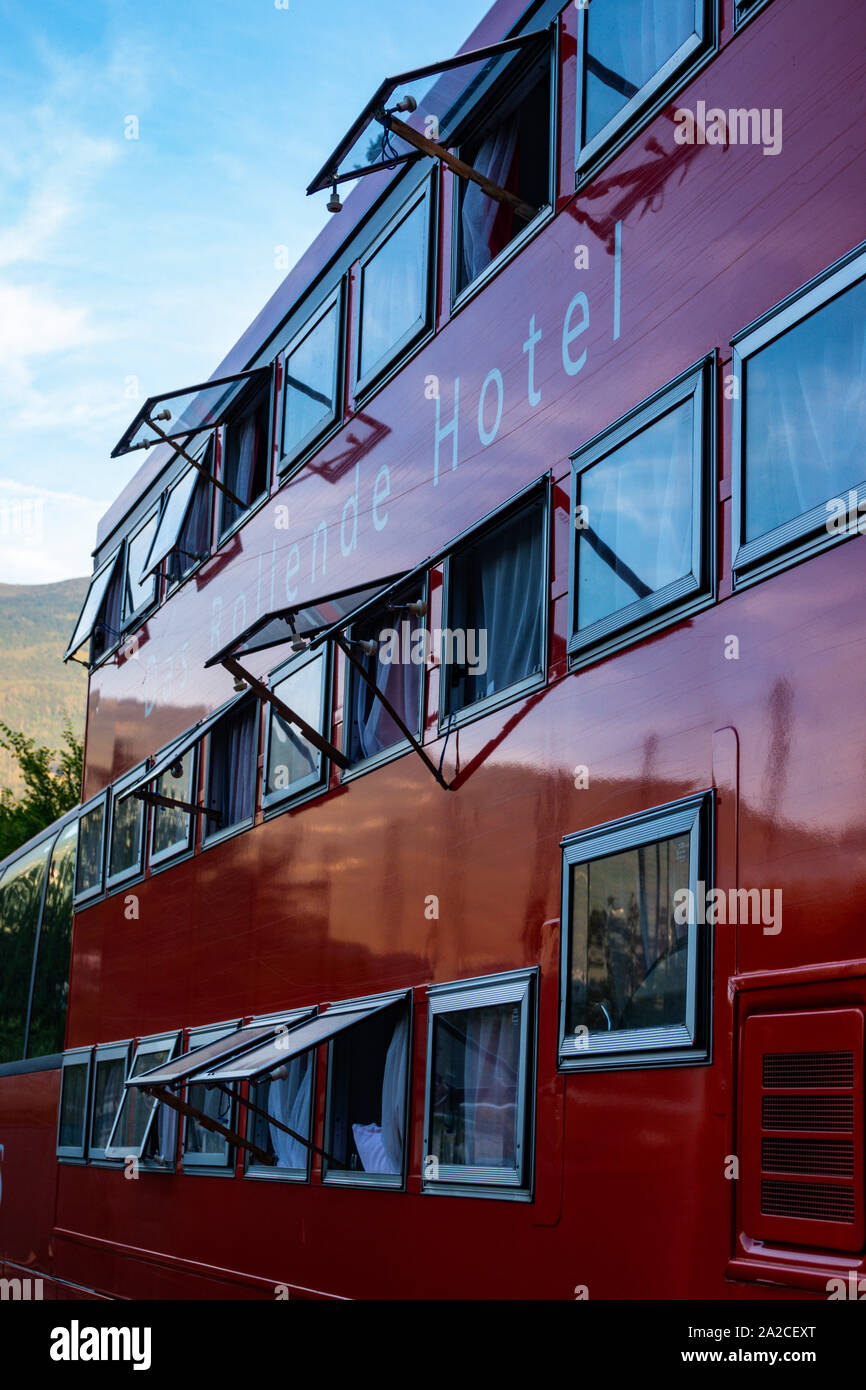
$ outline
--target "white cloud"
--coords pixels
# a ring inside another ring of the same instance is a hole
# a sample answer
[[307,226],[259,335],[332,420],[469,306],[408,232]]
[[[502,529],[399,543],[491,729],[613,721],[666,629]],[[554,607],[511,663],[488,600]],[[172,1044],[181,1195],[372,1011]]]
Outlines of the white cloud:
[[0,479],[0,582],[29,584],[54,582],[74,576],[89,575],[92,569],[91,548],[97,522],[106,509],[107,502]]

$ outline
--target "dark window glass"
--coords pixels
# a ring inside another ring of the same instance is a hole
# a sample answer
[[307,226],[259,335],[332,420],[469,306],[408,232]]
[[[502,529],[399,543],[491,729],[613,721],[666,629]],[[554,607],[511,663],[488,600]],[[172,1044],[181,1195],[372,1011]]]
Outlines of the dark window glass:
[[231,710],[214,728],[210,736],[207,807],[218,813],[218,819],[208,817],[205,821],[206,834],[211,836],[253,818],[255,807],[255,792],[258,744],[258,706],[250,699]]
[[[157,861],[189,848],[191,834],[191,819],[189,814],[178,807],[153,806],[152,817],[151,862]],[[192,804],[194,797],[193,775],[195,764],[195,751],[190,749],[181,760],[157,779],[154,789],[156,793],[170,799]]]
[[34,950],[51,843],[47,841],[24,854],[7,869],[0,885],[0,1062],[19,1061],[25,1054],[25,1030]]
[[585,520],[577,531],[577,627],[582,630],[691,574],[693,532],[694,406],[691,399],[659,419],[579,474],[578,502],[585,510]]
[[686,1024],[689,928],[675,920],[674,894],[690,887],[690,850],[688,833],[571,867],[571,909],[567,1033],[584,1026],[591,1034]]
[[141,868],[145,807],[145,803],[136,796],[119,796],[114,800],[110,837],[108,875],[109,879],[130,875]]
[[584,64],[585,80],[585,144],[593,139],[661,70],[695,32],[695,0],[592,0],[586,11],[587,40]]
[[[291,724],[271,708],[264,795],[269,802],[289,796],[316,784],[322,776],[322,754]],[[323,730],[323,675],[324,655],[316,658],[303,663],[274,685],[274,694],[318,732]]]
[[362,268],[361,278],[360,349],[360,378],[366,378],[378,365],[383,364],[424,325],[427,315],[428,206],[424,198],[400,223]]
[[544,566],[544,506],[538,501],[519,512],[480,540],[455,554],[448,562],[448,620],[443,636],[442,662],[446,673],[446,703],[448,712],[456,711],[498,694],[543,671],[544,608],[546,601]]
[[516,1170],[520,1167],[518,1108],[521,1074],[521,1006],[517,1001],[436,1014],[433,1021],[432,1083],[430,1129],[431,1153],[441,1165]]
[[[350,633],[353,654],[359,661],[378,690],[382,692],[410,730],[417,735],[419,731],[421,690],[426,652],[423,622],[403,607],[379,612],[352,627]],[[355,670],[347,666],[348,756],[353,763],[371,757],[404,741],[405,735],[370,687]]]
[[123,620],[123,608],[125,584],[125,570],[122,556],[120,561],[115,565],[111,580],[101,603],[96,622],[91,637],[90,661],[93,665],[107,652],[116,646],[120,639]]
[[303,1138],[311,1138],[312,1112],[312,1088],[314,1069],[313,1052],[308,1052],[292,1059],[274,1073],[272,1078],[251,1087],[251,1099],[271,1120],[253,1113],[251,1131],[252,1141],[270,1156],[273,1168],[307,1172],[309,1148],[270,1120],[288,1127]]
[[102,883],[105,829],[105,801],[100,801],[81,815],[78,824],[78,846],[76,876],[76,896],[101,889]]
[[126,590],[124,614],[125,621],[129,622],[151,605],[156,597],[156,574],[151,574],[147,577],[142,578],[142,572],[151,550],[157,527],[157,516],[155,515],[134,535],[128,540],[126,562]]
[[73,891],[78,828],[73,822],[60,833],[52,853],[45,904],[39,935],[28,1045],[28,1056],[40,1056],[62,1051],[65,1033],[73,910]]
[[745,455],[744,520],[746,542],[757,538],[835,497],[847,499],[847,491],[866,479],[863,444],[866,433],[866,281],[859,282],[744,360]]
[[104,1151],[109,1139],[112,1127],[123,1093],[123,1085],[126,1075],[127,1059],[123,1057],[100,1058],[97,1053],[95,1062],[90,1149]]
[[[109,1146],[114,1157],[138,1156],[146,1135],[150,1118],[157,1103],[155,1097],[147,1095],[137,1087],[126,1087],[112,1128]],[[136,1077],[161,1065],[171,1057],[172,1045],[167,1042],[149,1050],[137,1052],[130,1075]],[[168,1110],[166,1106],[159,1106],[160,1111]]]
[[407,1006],[400,1004],[379,1012],[336,1037],[332,1043],[328,1140],[325,1147],[343,1164],[343,1168],[332,1167],[334,1172],[348,1171],[388,1175],[402,1174],[409,1050],[409,1020]]
[[[203,475],[199,473],[186,514],[175,544],[168,554],[166,566],[169,583],[177,583],[209,554],[211,533],[211,497],[212,485]],[[209,470],[212,466],[213,448],[209,445],[203,463]]]
[[85,1137],[88,1073],[89,1067],[86,1061],[65,1064],[62,1069],[62,1079],[58,1141],[58,1148],[83,1148]]
[[337,409],[336,391],[339,332],[339,304],[335,303],[296,346],[286,354],[284,369],[284,410],[282,452],[284,456],[293,454],[333,419]]
[[222,480],[243,505],[239,506],[222,492],[222,533],[228,531],[267,489],[269,478],[269,391],[265,390],[258,394],[253,402],[240,414],[226,425],[224,433]]
[[[476,170],[538,212],[550,202],[550,99],[549,52],[542,59],[472,141],[461,147],[460,155]],[[490,198],[473,182],[454,180],[459,203],[458,236],[458,291],[468,286],[532,219],[508,205]]]

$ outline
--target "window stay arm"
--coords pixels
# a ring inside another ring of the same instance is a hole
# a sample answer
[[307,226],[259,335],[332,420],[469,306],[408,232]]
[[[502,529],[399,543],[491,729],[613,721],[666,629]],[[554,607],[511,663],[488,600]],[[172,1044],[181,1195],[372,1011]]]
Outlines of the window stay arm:
[[187,1102],[182,1101],[165,1086],[141,1086],[140,1089],[184,1116],[195,1119],[205,1128],[226,1138],[231,1145],[246,1149],[261,1163],[270,1165],[270,1156],[251,1141],[225,1126],[201,1110]]
[[[329,1164],[345,1169],[349,1166],[324,1149],[319,1147],[310,1140],[277,1119],[247,1098],[240,1100],[240,1104],[267,1121],[269,1125],[273,1125],[313,1152],[325,1158]],[[223,1083],[214,1083],[215,1088],[231,1097],[233,1093],[228,1086]]]
[[442,788],[446,790],[452,789],[434,764],[415,735],[408,728],[400,715],[385,695],[370,677],[368,673],[352,652],[348,642],[342,633],[334,632],[333,639],[343,652],[346,658],[374,695],[378,699]]
[[135,797],[152,805],[181,809],[190,814],[197,815],[203,815],[219,823],[222,818],[220,812],[206,808],[204,805],[188,802],[180,799],[167,797],[143,787],[132,793]]
[[601,538],[592,527],[587,527],[579,533],[594,550],[603,563],[607,564],[614,574],[631,588],[640,600],[648,597],[654,592]]
[[305,739],[345,771],[349,766],[349,761],[333,744],[286,704],[268,687],[249,672],[235,657],[227,656],[220,662],[228,672],[245,683],[259,700],[268,703],[285,721],[298,727]]
[[225,484],[206,468],[202,462],[186,452],[185,446],[180,444],[177,440],[169,437],[153,417],[145,416],[145,423],[157,433],[163,442],[167,443],[204,477],[211,482],[233,502],[241,510],[246,511],[249,504],[244,502],[229,488]]
[[422,153],[441,161],[459,177],[477,184],[486,195],[496,201],[510,206],[525,221],[531,221],[537,214],[538,210],[521,199],[493,182],[439,143],[430,139],[387,111],[377,113],[376,118],[385,128],[411,145]]

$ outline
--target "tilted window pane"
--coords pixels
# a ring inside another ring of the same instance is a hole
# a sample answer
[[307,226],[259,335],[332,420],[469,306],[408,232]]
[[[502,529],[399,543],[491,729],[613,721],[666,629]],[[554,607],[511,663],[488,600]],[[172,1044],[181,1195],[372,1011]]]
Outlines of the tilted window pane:
[[139,797],[129,795],[116,800],[114,804],[110,839],[109,878],[140,868],[144,819],[144,803]]
[[84,1143],[86,1112],[88,1067],[86,1062],[65,1065],[62,1070],[62,1084],[58,1146],[62,1148],[81,1148]]
[[513,1002],[438,1014],[434,1017],[431,1110],[431,1149],[439,1164],[517,1170],[520,1160],[517,1129],[521,1046],[521,1005]]
[[578,501],[584,510],[577,532],[577,627],[581,630],[690,574],[692,562],[693,494],[693,456],[694,404],[689,399],[578,475]]
[[866,480],[863,442],[866,437],[866,284],[863,280],[797,324],[745,361],[745,539],[751,540],[833,498],[847,499],[847,490]]
[[27,1052],[30,1058],[62,1051],[65,1033],[73,910],[73,890],[78,828],[73,822],[60,833],[52,853],[46,897],[39,937]]
[[92,1149],[104,1150],[108,1142],[113,1124],[122,1095],[127,1063],[123,1057],[101,1059],[97,1057],[95,1065],[93,1111],[90,1145]]
[[26,1020],[36,934],[39,921],[45,877],[51,846],[50,840],[29,851],[7,868],[0,887],[0,1062],[17,1061],[24,1057]]
[[[140,1150],[151,1114],[157,1102],[155,1097],[148,1095],[138,1087],[129,1087],[124,1090],[123,1099],[111,1135],[110,1145],[112,1150],[135,1156]],[[130,1076],[136,1077],[163,1064],[171,1055],[171,1046],[167,1044],[157,1049],[137,1054]]]
[[101,802],[80,817],[78,824],[78,850],[76,874],[76,894],[81,894],[101,887],[103,868],[105,803]]
[[[320,775],[322,754],[308,742],[294,725],[287,723],[275,710],[271,709],[265,791],[268,796],[287,794],[300,786],[314,783]],[[305,664],[274,686],[274,694],[316,730],[322,731],[322,656]]]
[[156,594],[156,575],[152,574],[142,580],[142,573],[156,533],[158,516],[154,515],[138,533],[130,538],[127,548],[127,578],[126,617],[129,618],[146,608],[153,602]]
[[585,140],[590,141],[639,92],[694,33],[695,0],[593,0],[587,8],[587,49],[585,57]]
[[[153,860],[188,847],[190,840],[190,814],[177,807],[153,806],[151,856]],[[157,779],[154,788],[156,793],[167,798],[192,804],[193,786],[192,782],[195,754],[192,750],[186,754],[177,770],[181,774],[176,778],[171,768]]]
[[689,926],[675,921],[674,893],[690,888],[689,836],[685,834],[571,867],[571,907],[567,1031],[584,1026],[591,1033],[659,1027],[686,1023]]
[[293,451],[322,424],[331,419],[336,408],[335,389],[338,334],[338,307],[335,303],[303,340],[285,359],[284,396],[285,400],[282,451],[284,455]]
[[426,312],[427,212],[426,200],[415,207],[365,266],[362,273],[360,375],[364,377],[383,360],[408,332],[423,320]]
[[303,1138],[311,1138],[312,1106],[313,1054],[309,1052],[292,1059],[274,1073],[272,1079],[251,1087],[250,1098],[270,1119],[252,1113],[251,1138],[258,1147],[271,1156],[273,1165],[277,1169],[307,1171],[309,1148],[278,1126],[284,1125]]
[[125,572],[121,563],[117,563],[114,568],[113,574],[103,599],[91,638],[90,657],[91,665],[119,642],[122,630],[125,583]]
[[330,1171],[352,1171],[394,1176],[402,1172],[408,1063],[409,1019],[405,1004],[379,1012],[336,1037],[333,1042],[329,1130],[327,1148],[344,1166]]
[[[404,608],[390,611],[381,611],[350,629],[353,641],[370,640],[376,642],[376,650],[368,654],[356,646],[352,651],[378,690],[382,692],[410,730],[417,735],[419,731],[421,687],[425,660],[422,639],[415,636],[424,629],[422,620]],[[405,736],[391,715],[361,676],[352,668],[348,674],[349,757],[352,762],[363,760],[404,741]]]

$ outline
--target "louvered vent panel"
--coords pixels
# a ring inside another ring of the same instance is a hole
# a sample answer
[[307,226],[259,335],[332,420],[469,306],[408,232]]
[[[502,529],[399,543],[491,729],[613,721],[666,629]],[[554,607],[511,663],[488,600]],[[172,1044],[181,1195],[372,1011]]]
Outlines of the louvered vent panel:
[[798,1013],[752,1015],[745,1020],[743,1037],[742,1104],[742,1213],[744,1234],[766,1242],[846,1251],[861,1250],[864,1241],[863,1102],[863,1062],[864,1030],[862,1010],[852,1008]]

